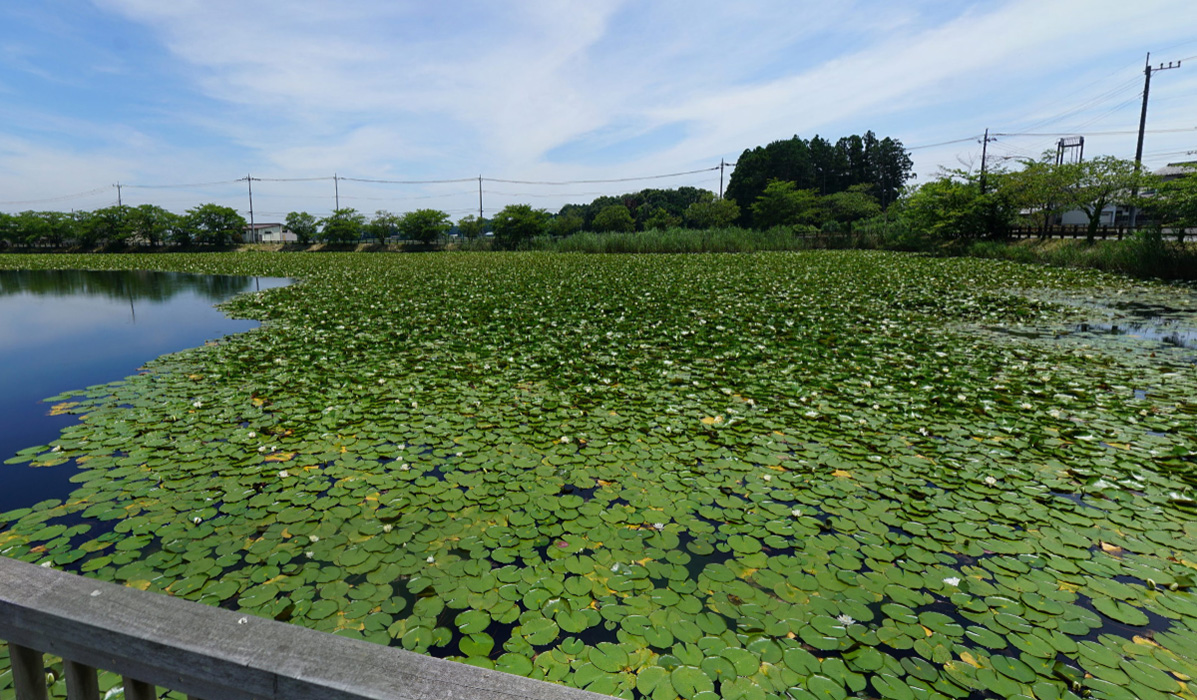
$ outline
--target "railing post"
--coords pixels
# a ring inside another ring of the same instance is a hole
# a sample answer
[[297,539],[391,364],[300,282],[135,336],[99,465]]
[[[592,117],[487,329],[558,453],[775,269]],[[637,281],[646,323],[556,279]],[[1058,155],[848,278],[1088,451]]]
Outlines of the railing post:
[[63,661],[67,691],[68,700],[99,700],[100,696],[96,669],[88,666],[64,659]]
[[41,652],[15,644],[9,643],[10,660],[17,700],[47,700],[47,693],[45,669]]
[[153,685],[145,682],[127,677],[123,677],[124,696],[126,700],[157,700],[156,690]]

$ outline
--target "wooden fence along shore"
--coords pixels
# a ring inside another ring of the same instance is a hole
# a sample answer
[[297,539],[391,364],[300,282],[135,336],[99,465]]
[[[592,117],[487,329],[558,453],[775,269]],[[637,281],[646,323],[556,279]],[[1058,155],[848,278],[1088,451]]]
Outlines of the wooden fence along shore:
[[611,700],[595,693],[466,665],[153,593],[149,593],[0,557],[0,639],[8,643],[17,700],[45,700],[47,692],[43,653],[62,657],[69,700],[98,700],[97,668],[122,675],[127,700],[153,700],[158,686],[186,694],[193,700],[384,700]]
[[[1010,230],[1010,237],[1015,238],[1043,238],[1084,239],[1088,237],[1088,230],[1086,225],[1053,225],[1046,227],[1037,226],[1029,227],[1015,227]],[[1120,240],[1134,235],[1139,229],[1123,226],[1100,226],[1095,233],[1095,238],[1102,240],[1113,238]],[[1175,240],[1177,231],[1172,229],[1164,229],[1162,234],[1165,239]],[[1197,234],[1197,229],[1186,229],[1186,239]]]

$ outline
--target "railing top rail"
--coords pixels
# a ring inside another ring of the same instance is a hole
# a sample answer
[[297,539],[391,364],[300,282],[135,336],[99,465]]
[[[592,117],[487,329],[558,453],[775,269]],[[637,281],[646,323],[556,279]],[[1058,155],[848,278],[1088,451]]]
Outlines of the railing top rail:
[[0,557],[0,639],[198,697],[239,699],[336,700],[610,700],[607,696],[426,656],[167,596],[141,591]]

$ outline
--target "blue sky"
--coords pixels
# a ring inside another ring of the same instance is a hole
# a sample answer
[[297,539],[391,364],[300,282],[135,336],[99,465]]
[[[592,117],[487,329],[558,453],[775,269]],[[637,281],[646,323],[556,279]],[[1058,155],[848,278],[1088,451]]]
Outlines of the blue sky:
[[[125,204],[155,203],[179,211],[209,200],[247,211],[246,174],[253,174],[256,220],[279,220],[292,209],[327,214],[336,200],[365,212],[435,207],[459,217],[478,208],[478,175],[522,183],[483,182],[485,213],[518,201],[555,211],[564,203],[648,187],[695,186],[718,190],[720,159],[733,162],[744,149],[793,136],[834,138],[871,129],[911,147],[920,181],[943,167],[979,167],[982,131],[1042,136],[999,136],[989,149],[992,167],[1053,148],[1058,134],[1086,135],[1086,154],[1133,157],[1146,52],[1156,61],[1192,60],[1153,78],[1145,160],[1149,167],[1196,158],[1197,98],[1197,4],[1189,0],[917,0],[913,1],[697,0],[482,1],[328,0],[42,0],[0,4],[0,210],[95,208],[115,203],[117,181]],[[631,178],[706,169],[677,178],[565,185],[531,183]],[[358,180],[468,180],[435,184],[366,183]]]

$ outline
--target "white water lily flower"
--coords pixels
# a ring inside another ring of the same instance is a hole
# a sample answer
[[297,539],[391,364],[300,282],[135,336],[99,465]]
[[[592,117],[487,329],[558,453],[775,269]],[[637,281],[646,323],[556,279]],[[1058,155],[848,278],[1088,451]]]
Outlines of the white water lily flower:
[[290,476],[289,472],[286,470],[282,470],[278,472],[278,477],[281,478],[286,478]]
[[52,568],[52,561],[45,561],[40,564],[41,567],[46,568]]
[[192,522],[197,525],[201,523],[202,522],[202,518],[198,516],[194,517],[193,516]]
[[839,614],[836,619],[843,625],[848,626],[856,623],[856,621],[850,616],[846,614]]
[[771,475],[766,474],[761,477],[765,481],[771,481]]
[[256,432],[251,431],[248,433],[248,437],[252,439],[252,438],[256,438],[257,435]]
[[435,560],[434,556],[428,556],[426,560],[426,562],[430,564],[435,562]]
[[666,528],[664,523],[655,523],[651,526],[656,530],[658,531],[662,531]]
[[202,401],[196,401],[192,404],[194,408],[201,408],[203,404]]
[[382,529],[384,533],[388,533],[392,531],[393,527],[392,525],[388,523],[383,525]]
[[959,577],[947,577],[943,579],[943,583],[952,586],[958,586],[961,580]]
[[563,444],[567,444],[570,443],[570,438],[567,436],[562,436],[559,440],[559,442]]
[[803,512],[799,509],[794,509],[792,510],[791,511],[791,515],[796,518],[801,516]]
[[996,485],[997,481],[996,477],[991,476],[987,476],[983,479],[986,484],[991,486]]

